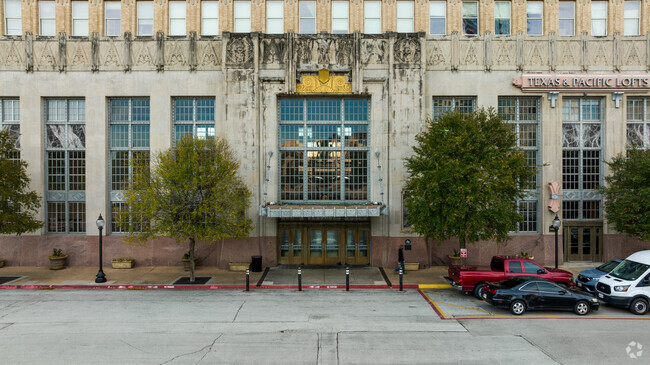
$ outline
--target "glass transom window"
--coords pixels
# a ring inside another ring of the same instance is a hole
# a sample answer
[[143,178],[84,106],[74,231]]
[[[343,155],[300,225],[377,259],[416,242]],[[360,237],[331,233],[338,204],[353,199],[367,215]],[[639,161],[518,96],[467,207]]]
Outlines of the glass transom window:
[[369,195],[368,189],[369,161],[368,125],[369,121],[369,101],[365,99],[296,99],[292,98],[279,100],[279,152],[280,200],[287,203],[328,202],[367,202]]

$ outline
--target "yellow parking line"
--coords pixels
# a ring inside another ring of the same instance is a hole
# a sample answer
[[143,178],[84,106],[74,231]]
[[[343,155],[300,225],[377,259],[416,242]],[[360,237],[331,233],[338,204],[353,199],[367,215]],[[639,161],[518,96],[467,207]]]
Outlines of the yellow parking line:
[[[476,301],[479,302],[485,302],[482,300],[476,299],[473,295],[472,296],[468,296],[462,297],[463,299]],[[447,294],[439,292],[436,291],[435,294],[438,295],[446,296],[450,297],[454,297],[458,298],[458,296],[456,295]],[[429,291],[427,292],[433,293],[435,293],[431,291]]]
[[451,285],[447,284],[420,284],[418,285],[419,289],[449,289],[453,288]]
[[436,303],[436,302],[431,299],[428,294],[427,294],[423,291],[421,291],[427,299],[436,309],[439,314],[445,319],[449,319],[449,318],[441,309]]

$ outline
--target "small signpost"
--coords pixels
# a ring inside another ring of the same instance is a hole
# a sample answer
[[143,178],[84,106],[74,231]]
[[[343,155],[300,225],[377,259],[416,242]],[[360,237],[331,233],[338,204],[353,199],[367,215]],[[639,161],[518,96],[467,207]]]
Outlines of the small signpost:
[[460,257],[463,258],[467,258],[467,249],[465,248],[461,248],[460,251]]

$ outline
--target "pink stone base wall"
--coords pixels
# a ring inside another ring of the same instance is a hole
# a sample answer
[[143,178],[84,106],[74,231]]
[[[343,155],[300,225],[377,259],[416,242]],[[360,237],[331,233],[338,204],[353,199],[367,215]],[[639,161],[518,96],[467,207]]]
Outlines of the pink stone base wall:
[[646,242],[620,234],[612,234],[610,235],[605,235],[603,239],[603,260],[606,261],[619,258],[623,259],[635,252],[643,250],[650,250],[650,242]]

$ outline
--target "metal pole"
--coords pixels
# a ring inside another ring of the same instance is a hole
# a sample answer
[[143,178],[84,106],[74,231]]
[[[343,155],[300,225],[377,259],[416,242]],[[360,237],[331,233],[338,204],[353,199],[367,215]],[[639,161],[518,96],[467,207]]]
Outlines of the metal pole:
[[249,278],[250,272],[249,274],[249,270],[247,267],[246,272],[246,290],[244,291],[249,292],[249,285],[250,281]]
[[301,274],[301,268],[299,265],[298,270],[298,291],[301,292],[302,292]]
[[349,267],[346,267],[346,292],[348,292],[350,291],[349,276],[350,272]]
[[107,281],[107,280],[103,271],[102,264],[102,227],[99,227],[99,270],[96,276],[96,278],[95,282],[98,283],[103,283]]
[[399,273],[399,291],[402,292],[403,290],[403,271],[400,266]]
[[555,228],[555,269],[559,268],[558,267],[558,232],[559,228]]

